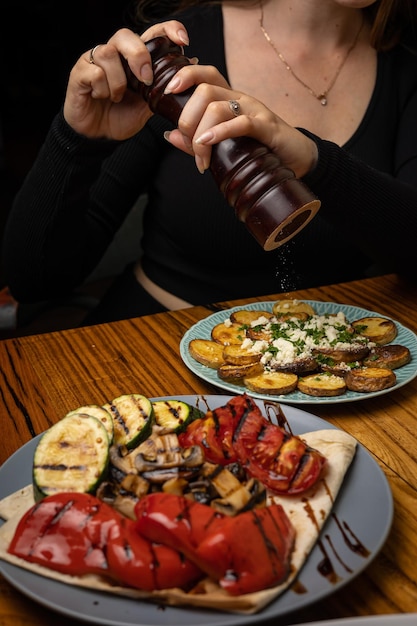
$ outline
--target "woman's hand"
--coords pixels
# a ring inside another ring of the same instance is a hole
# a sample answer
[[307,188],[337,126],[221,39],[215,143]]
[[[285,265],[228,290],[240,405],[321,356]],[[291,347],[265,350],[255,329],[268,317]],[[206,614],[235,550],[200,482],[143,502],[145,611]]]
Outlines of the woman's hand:
[[132,31],[124,28],[118,31],[105,43],[95,47],[92,60],[90,50],[82,54],[71,71],[64,104],[64,116],[68,124],[77,132],[91,138],[107,138],[117,140],[123,140],[132,136],[141,129],[152,114],[147,104],[140,95],[128,89],[126,75],[122,65],[121,56],[126,59],[133,74],[144,84],[151,84],[153,77],[150,55],[144,43],[157,36],[166,35],[178,45],[188,45],[188,35],[183,25],[177,21],[170,21],[153,26],[145,31],[140,37]]
[[[196,84],[195,91],[185,105],[181,114],[177,129],[166,135],[169,142],[186,152],[195,156],[196,164],[201,173],[209,167],[211,156],[211,147],[223,140],[231,137],[250,136],[266,145],[279,156],[282,164],[294,171],[297,177],[305,176],[315,165],[318,157],[316,143],[293,127],[289,125],[259,101],[243,93],[232,90],[226,81],[214,67],[208,66],[191,65],[180,69],[167,86],[165,93],[179,93]],[[237,101],[239,110],[238,114],[232,110],[231,101]]]

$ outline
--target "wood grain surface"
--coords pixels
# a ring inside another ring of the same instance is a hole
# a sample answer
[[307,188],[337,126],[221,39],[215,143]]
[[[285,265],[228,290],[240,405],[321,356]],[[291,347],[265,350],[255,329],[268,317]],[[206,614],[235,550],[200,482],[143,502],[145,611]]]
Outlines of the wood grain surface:
[[[258,300],[275,300],[286,295],[271,295],[250,300],[225,302],[107,324],[0,341],[0,405],[1,415],[0,464],[25,443],[46,429],[72,409],[84,404],[101,404],[121,394],[136,392],[152,397],[168,395],[225,393],[201,380],[186,367],[179,356],[179,344],[184,333],[196,322],[216,311]],[[336,593],[308,608],[273,621],[274,626],[326,619],[379,614],[417,612],[417,378],[406,385],[382,396],[347,403],[303,405],[303,409],[321,417],[356,437],[380,465],[390,484],[395,502],[394,521],[390,534],[382,550],[362,574]],[[417,333],[417,288],[394,274],[359,281],[294,292],[289,296],[359,306],[392,318]],[[81,622],[54,613],[19,592],[0,576],[0,626],[75,626]],[[263,621],[268,626],[272,626],[272,621]]]

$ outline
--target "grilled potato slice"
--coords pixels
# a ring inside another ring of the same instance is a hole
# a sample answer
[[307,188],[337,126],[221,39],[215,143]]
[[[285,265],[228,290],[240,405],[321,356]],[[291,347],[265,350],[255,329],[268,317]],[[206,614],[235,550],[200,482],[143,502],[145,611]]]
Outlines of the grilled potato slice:
[[216,369],[224,363],[223,350],[223,345],[215,341],[203,339],[194,339],[189,342],[188,347],[190,354],[195,360],[204,365],[211,368]]
[[284,365],[279,366],[275,366],[270,369],[277,371],[298,374],[298,375],[310,373],[317,371],[318,365],[316,359],[312,357],[300,357],[294,359],[291,363]]
[[365,393],[370,392],[377,392],[391,387],[396,384],[396,375],[391,369],[374,367],[363,367],[354,369],[347,373],[345,380],[348,389],[352,391]]
[[275,315],[277,321],[283,323],[290,319],[294,319],[295,318],[300,320],[305,321],[312,315],[304,311],[293,311],[295,312],[283,313],[279,313]]
[[220,344],[225,345],[235,344],[240,345],[246,336],[245,331],[240,324],[235,323],[229,324],[223,322],[214,326],[211,332],[211,336],[212,340]]
[[342,363],[340,362],[348,363],[356,361],[360,361],[366,357],[369,354],[370,348],[365,345],[357,343],[344,348],[318,348],[312,350],[312,354],[316,357],[320,355],[335,363]]
[[272,335],[271,331],[263,327],[257,328],[259,327],[249,327],[246,331],[246,337],[247,337],[254,341],[263,341],[272,342]]
[[408,364],[411,360],[411,354],[409,349],[405,346],[395,344],[391,344],[386,346],[377,346],[371,349],[368,356],[363,361],[363,365],[369,367],[378,367],[387,368],[393,370]]
[[285,395],[292,392],[296,389],[298,378],[296,374],[283,372],[275,372],[265,371],[262,373],[257,375],[245,377],[243,380],[245,386],[250,390],[259,393],[275,395]]
[[263,365],[259,362],[238,365],[227,363],[225,363],[219,367],[217,371],[220,378],[224,380],[240,380],[247,376],[256,375],[264,371]]
[[270,311],[258,311],[252,310],[242,309],[232,313],[230,316],[230,320],[234,323],[241,325],[249,325],[253,322],[263,317],[267,319],[271,319],[273,317],[273,313]]
[[342,395],[346,392],[347,386],[343,377],[330,374],[326,372],[315,374],[304,377],[300,377],[297,384],[298,390],[305,394],[317,397],[330,397]]
[[301,300],[291,299],[281,299],[283,300],[278,300],[274,303],[272,308],[274,315],[278,316],[282,313],[286,314],[291,313],[307,313],[309,317],[312,315],[316,315],[316,311],[314,309],[310,304],[306,302]]
[[240,346],[235,344],[231,344],[223,348],[223,358],[225,362],[234,365],[244,365],[252,363],[256,363],[260,361],[262,356],[260,353],[255,353],[249,350],[241,348]]
[[342,362],[331,364],[326,363],[320,364],[320,372],[326,372],[333,375],[342,377],[344,378],[350,370],[354,368],[361,367],[362,363],[358,361],[353,362]]
[[372,342],[376,343],[378,345],[385,345],[393,341],[397,335],[397,328],[395,323],[391,320],[387,318],[370,316],[368,317],[364,317],[354,321],[352,324],[356,332],[368,338]]

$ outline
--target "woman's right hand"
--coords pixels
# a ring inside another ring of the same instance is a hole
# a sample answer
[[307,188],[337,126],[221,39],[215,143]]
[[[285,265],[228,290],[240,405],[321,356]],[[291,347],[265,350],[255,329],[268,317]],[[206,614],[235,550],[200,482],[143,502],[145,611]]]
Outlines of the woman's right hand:
[[121,58],[125,58],[134,75],[145,84],[151,84],[153,76],[150,55],[146,47],[145,42],[157,36],[166,35],[178,45],[188,44],[188,35],[182,23],[173,20],[155,25],[145,31],[140,37],[131,30],[124,28],[117,31],[106,43],[96,46],[92,63],[90,50],[82,54],[71,71],[64,104],[64,116],[68,124],[78,133],[90,138],[104,138],[116,140],[123,140],[133,136],[141,129],[153,113],[140,95],[127,88],[127,81]]

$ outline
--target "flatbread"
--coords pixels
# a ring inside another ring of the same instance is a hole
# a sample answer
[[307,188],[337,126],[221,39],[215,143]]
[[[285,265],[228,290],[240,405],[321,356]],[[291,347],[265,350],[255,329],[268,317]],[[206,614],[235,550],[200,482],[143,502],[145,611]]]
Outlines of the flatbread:
[[76,577],[62,574],[31,563],[7,553],[7,548],[12,538],[20,518],[34,503],[31,486],[26,487],[0,501],[0,516],[7,521],[0,529],[0,558],[35,573],[69,584],[137,599],[150,601],[173,606],[189,606],[202,607],[244,614],[252,614],[259,611],[284,592],[299,574],[301,569],[317,540],[321,530],[331,511],[348,469],[354,457],[357,443],[353,437],[343,431],[335,429],[326,429],[301,435],[302,439],[309,445],[323,453],[327,460],[326,469],[322,478],[308,491],[298,496],[269,496],[270,502],[280,503],[284,507],[296,530],[296,539],[291,561],[291,573],[285,582],[278,586],[257,592],[238,596],[231,596],[211,579],[202,580],[189,594],[177,588],[148,593],[135,589],[114,585],[106,579],[95,575]]

